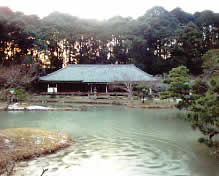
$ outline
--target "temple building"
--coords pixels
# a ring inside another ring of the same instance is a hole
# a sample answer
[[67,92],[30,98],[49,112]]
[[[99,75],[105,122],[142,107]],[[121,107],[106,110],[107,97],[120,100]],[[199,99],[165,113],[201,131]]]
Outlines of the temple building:
[[146,73],[138,68],[132,64],[119,64],[121,65],[113,64],[70,64],[65,67],[52,73],[42,77],[40,77],[41,88],[43,92],[51,93],[64,94],[72,93],[76,92],[85,93],[92,93],[94,90],[98,92],[102,92],[109,93],[109,85],[113,83],[136,82],[153,81],[156,79],[151,75]]

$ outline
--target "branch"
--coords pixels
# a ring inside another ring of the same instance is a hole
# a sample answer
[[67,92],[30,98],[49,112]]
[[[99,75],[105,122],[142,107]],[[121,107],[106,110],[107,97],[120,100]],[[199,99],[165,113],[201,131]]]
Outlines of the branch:
[[[6,166],[5,170],[6,168],[7,176],[10,176],[13,172],[15,166],[15,162],[13,161],[12,161]],[[11,166],[11,167],[10,168],[10,166]]]
[[43,171],[40,176],[43,176],[46,171],[48,171],[48,169],[43,169]]
[[219,131],[214,131],[210,133],[209,134],[209,139],[212,140],[212,136],[213,137],[218,134],[219,134]]
[[212,141],[212,139],[214,136],[219,134],[219,131],[217,129],[209,128],[205,126],[202,124],[198,124],[197,126],[201,132],[205,135],[208,135],[209,141]]

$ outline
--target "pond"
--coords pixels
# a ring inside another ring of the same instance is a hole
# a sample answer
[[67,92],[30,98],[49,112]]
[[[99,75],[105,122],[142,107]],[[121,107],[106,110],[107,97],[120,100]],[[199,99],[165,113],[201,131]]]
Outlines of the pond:
[[187,121],[183,120],[183,113],[173,109],[131,109],[120,106],[90,106],[86,112],[55,111],[41,112],[0,112],[0,128],[28,127],[43,128],[67,132],[73,137],[74,141],[72,146],[54,154],[43,157],[36,158],[30,161],[23,162],[29,165],[26,167],[17,169],[16,175],[24,175],[39,176],[43,169],[49,168],[45,175],[50,176],[68,176],[72,175],[79,176],[171,176],[219,176],[219,161],[208,156],[208,152],[205,146],[198,143],[197,140],[201,135],[198,131],[193,131]]

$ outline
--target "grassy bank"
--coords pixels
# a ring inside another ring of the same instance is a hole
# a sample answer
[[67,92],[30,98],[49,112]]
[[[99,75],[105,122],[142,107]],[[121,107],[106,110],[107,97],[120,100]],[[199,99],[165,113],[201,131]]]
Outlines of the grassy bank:
[[134,107],[147,108],[173,108],[176,104],[176,102],[168,101],[169,100],[151,99],[145,99],[144,103],[142,103],[142,100],[137,97],[134,96],[132,99],[133,100],[129,100],[127,96],[100,96],[95,99],[93,97],[83,96],[64,96],[58,95],[54,97],[53,97],[46,95],[40,95],[36,96],[33,96],[28,99],[29,103],[33,103],[31,104],[38,103],[42,103],[40,102],[47,103],[59,103],[64,104],[62,103],[71,104],[79,104],[77,103],[86,104],[108,104],[119,105],[123,105],[134,108]]
[[[166,100],[160,100],[159,98],[149,99],[146,98],[144,103],[141,102],[143,101],[139,98],[141,97],[133,96],[131,101],[127,96],[120,96],[98,95],[95,99],[94,96],[81,96],[61,95],[46,95],[32,94],[28,94],[28,95],[25,100],[21,102],[24,103],[28,106],[30,105],[51,103],[60,104],[65,104],[68,106],[60,108],[56,107],[57,108],[52,110],[67,110],[72,111],[70,110],[77,111],[84,111],[83,107],[81,108],[76,108],[75,109],[74,104],[107,104],[120,105],[124,105],[133,108],[137,107],[142,108],[173,108],[176,104],[177,103],[172,101]],[[10,109],[7,109],[8,105],[6,101],[1,100],[0,107],[0,111],[8,110]]]
[[67,147],[71,144],[72,140],[71,139],[67,134],[54,131],[50,131],[45,129],[41,129],[21,128],[11,128],[13,129],[8,129],[0,130],[0,174],[6,171],[8,164],[15,161],[24,160],[30,159],[34,157],[39,156],[46,154],[53,153],[58,150]]

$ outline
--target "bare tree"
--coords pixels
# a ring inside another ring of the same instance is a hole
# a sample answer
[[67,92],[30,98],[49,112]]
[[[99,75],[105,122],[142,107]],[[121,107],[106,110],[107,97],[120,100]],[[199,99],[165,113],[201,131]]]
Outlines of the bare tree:
[[0,83],[3,87],[7,89],[8,88],[28,88],[31,84],[37,77],[37,76],[33,74],[32,67],[28,67],[20,65],[15,65],[8,67],[4,67],[0,68]]
[[109,84],[109,88],[113,90],[119,89],[124,91],[128,93],[128,98],[131,99],[132,99],[133,93],[133,89],[135,84],[136,86],[136,82],[132,81],[115,81]]

